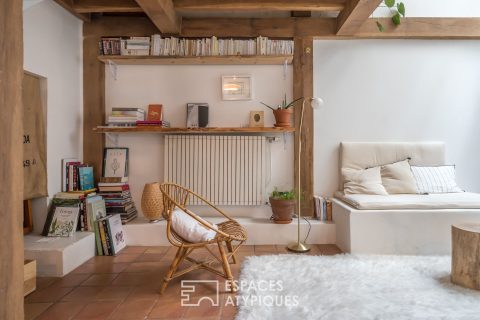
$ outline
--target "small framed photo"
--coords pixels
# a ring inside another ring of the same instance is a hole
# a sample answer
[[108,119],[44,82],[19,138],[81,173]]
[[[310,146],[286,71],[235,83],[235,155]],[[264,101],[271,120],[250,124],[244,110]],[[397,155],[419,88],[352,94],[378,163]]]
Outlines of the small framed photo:
[[222,100],[252,100],[252,79],[251,75],[236,75],[232,76],[222,76]]
[[102,173],[103,177],[128,177],[128,148],[105,148],[104,150],[103,165],[103,169]]
[[264,111],[250,111],[249,123],[249,127],[264,127]]

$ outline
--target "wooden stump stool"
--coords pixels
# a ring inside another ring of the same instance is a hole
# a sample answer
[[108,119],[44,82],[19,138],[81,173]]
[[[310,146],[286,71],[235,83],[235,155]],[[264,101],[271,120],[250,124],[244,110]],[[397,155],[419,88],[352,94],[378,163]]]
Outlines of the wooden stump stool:
[[462,224],[460,225],[452,225],[452,257],[451,280],[454,283],[461,286],[473,289],[480,290],[480,224]]

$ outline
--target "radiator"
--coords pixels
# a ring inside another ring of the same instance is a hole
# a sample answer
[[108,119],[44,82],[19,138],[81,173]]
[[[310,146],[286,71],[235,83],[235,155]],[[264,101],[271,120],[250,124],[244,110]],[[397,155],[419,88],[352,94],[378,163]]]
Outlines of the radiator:
[[[265,204],[266,138],[262,136],[202,135],[165,135],[164,172],[165,181],[176,183],[188,188],[204,197],[216,205],[260,205]],[[191,201],[189,205],[199,205],[198,201]]]

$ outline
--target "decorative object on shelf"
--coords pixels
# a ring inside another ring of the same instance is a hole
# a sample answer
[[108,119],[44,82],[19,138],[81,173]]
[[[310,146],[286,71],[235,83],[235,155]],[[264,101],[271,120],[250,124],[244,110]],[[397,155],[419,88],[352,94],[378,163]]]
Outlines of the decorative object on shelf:
[[305,107],[305,102],[308,100],[311,104],[312,109],[319,109],[324,103],[322,99],[314,97],[311,98],[304,99],[302,104],[302,108],[300,114],[299,130],[298,139],[298,170],[297,175],[298,179],[297,184],[297,188],[298,192],[297,197],[297,216],[298,220],[297,225],[297,241],[288,245],[287,248],[292,251],[300,253],[307,252],[311,249],[307,244],[301,242],[300,235],[301,208],[301,167],[302,145],[302,131],[304,111]]
[[[394,25],[397,26],[401,24],[401,17],[405,17],[405,6],[403,2],[400,2],[396,3],[396,0],[383,0],[384,6],[382,5],[379,7],[386,7],[389,9],[390,13],[391,19]],[[377,20],[376,23],[377,27],[381,33],[382,32],[386,29],[385,28],[381,22]]]
[[250,111],[249,123],[249,127],[264,127],[264,112],[262,111]]
[[105,148],[104,151],[102,177],[124,177],[128,176],[128,148]]
[[186,128],[204,128],[208,126],[209,119],[209,107],[208,103],[187,103],[187,113]]
[[275,189],[270,196],[269,200],[273,214],[271,218],[275,223],[280,224],[288,224],[292,222],[292,218],[294,213],[295,201],[295,194],[293,190],[289,191],[278,191],[275,187]]
[[158,222],[162,216],[163,212],[163,199],[159,183],[155,182],[156,183],[149,183],[145,184],[142,195],[141,204],[142,211],[144,216],[152,223]]
[[291,101],[292,102],[287,102],[286,94],[285,94],[281,104],[280,104],[275,108],[263,102],[259,102],[272,110],[275,117],[276,122],[274,126],[277,127],[291,127],[291,122],[293,112],[291,108],[298,101],[304,98],[301,97]]
[[163,119],[163,105],[161,104],[149,104],[148,109],[147,117],[146,120],[149,121],[162,121]]
[[251,75],[234,75],[232,76],[222,76],[222,100],[252,100],[252,79]]

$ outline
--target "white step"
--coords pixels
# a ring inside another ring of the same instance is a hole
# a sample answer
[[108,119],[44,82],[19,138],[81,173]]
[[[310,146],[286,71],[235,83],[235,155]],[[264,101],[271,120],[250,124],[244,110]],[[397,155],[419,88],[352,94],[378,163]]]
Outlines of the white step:
[[37,262],[37,276],[44,276],[61,277],[67,274],[91,258],[95,255],[95,237],[93,232],[77,232],[71,237],[45,237],[38,235],[26,235],[24,238],[24,245],[25,259],[35,259]]
[[[266,245],[276,244],[281,245],[287,244],[297,240],[297,225],[296,220],[289,224],[276,224],[268,219],[256,218],[243,218],[234,218],[247,230],[248,236],[247,244]],[[156,223],[151,223],[143,217],[138,218],[123,226],[127,244],[133,246],[155,246],[170,245],[166,236],[166,221],[160,221]],[[311,226],[311,230],[306,243],[313,244],[335,244],[335,224],[309,219]],[[307,222],[302,220],[300,225],[301,227],[301,236],[302,242],[305,237],[309,228]],[[217,217],[203,217],[207,220],[213,223],[218,223],[225,220]]]

